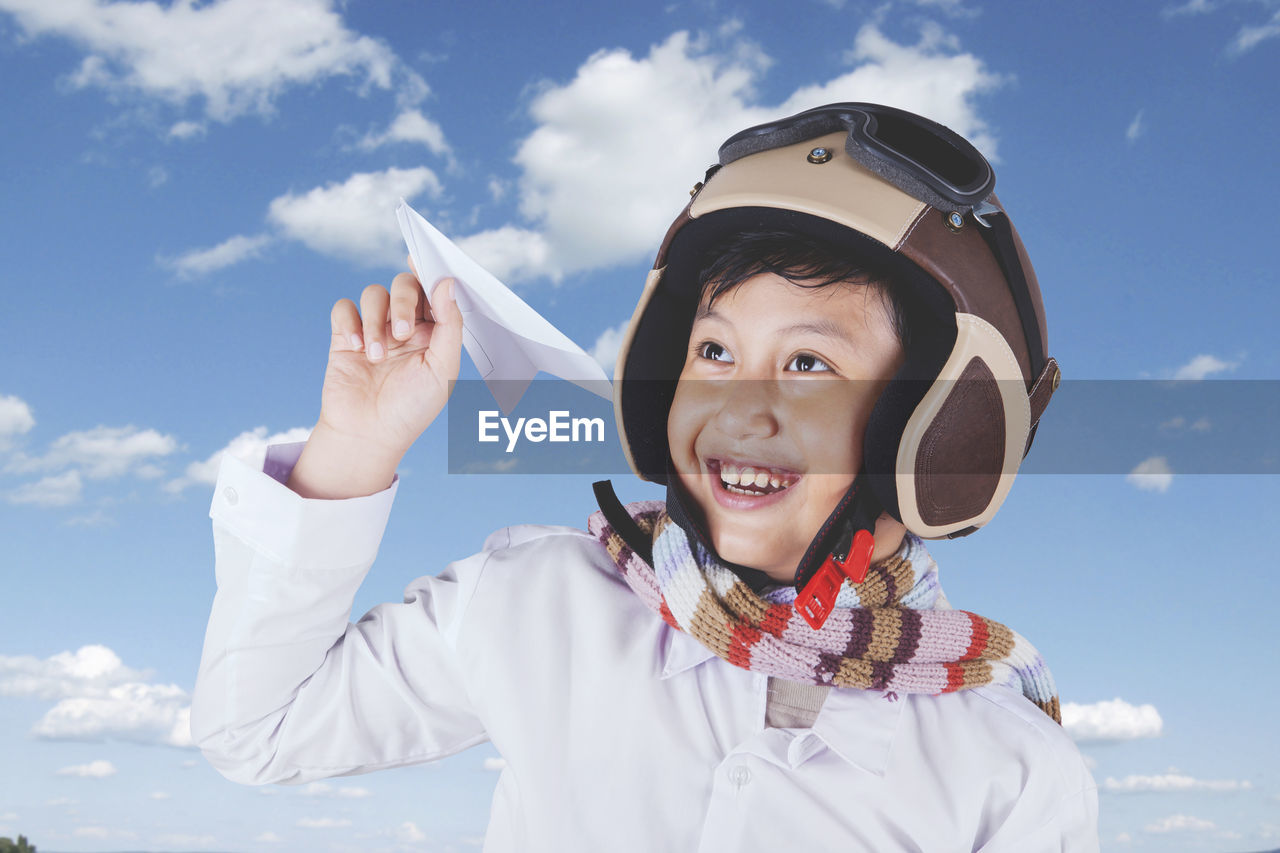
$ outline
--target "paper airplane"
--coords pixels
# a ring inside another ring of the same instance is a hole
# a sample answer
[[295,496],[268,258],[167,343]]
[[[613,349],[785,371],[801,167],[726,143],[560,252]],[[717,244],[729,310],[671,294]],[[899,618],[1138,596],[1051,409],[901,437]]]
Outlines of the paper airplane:
[[504,415],[510,414],[539,370],[570,381],[608,400],[612,398],[611,384],[600,364],[440,232],[402,199],[397,209],[397,218],[419,280],[430,297],[434,284],[447,276],[455,279],[454,295],[463,318],[463,344]]

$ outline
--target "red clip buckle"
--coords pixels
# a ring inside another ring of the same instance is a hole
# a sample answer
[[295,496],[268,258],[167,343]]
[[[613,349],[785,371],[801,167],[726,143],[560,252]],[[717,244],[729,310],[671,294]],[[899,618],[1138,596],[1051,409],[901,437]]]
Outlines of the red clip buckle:
[[802,590],[795,603],[795,607],[813,629],[820,629],[834,608],[834,604],[845,577],[855,584],[861,583],[866,578],[875,544],[873,535],[869,531],[860,529],[855,534],[849,553],[842,562],[830,554]]

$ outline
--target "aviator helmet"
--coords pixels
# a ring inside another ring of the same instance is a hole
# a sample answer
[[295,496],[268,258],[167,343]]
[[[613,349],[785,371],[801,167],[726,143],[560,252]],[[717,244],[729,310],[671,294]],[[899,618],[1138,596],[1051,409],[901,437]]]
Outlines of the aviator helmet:
[[836,103],[740,131],[721,145],[718,158],[666,234],[620,347],[615,374],[614,406],[624,451],[633,470],[644,480],[672,484],[666,421],[700,295],[699,272],[708,247],[743,231],[791,231],[809,235],[885,271],[925,323],[927,334],[913,335],[904,363],[877,400],[865,431],[862,469],[814,539],[796,572],[797,605],[814,626],[822,623],[845,576],[859,582],[870,557],[871,530],[882,509],[922,539],[963,536],[988,523],[1003,502],[1061,373],[1048,353],[1044,312],[1037,280],[1019,236],[995,194],[992,167],[970,143],[946,127],[904,110],[867,103]]

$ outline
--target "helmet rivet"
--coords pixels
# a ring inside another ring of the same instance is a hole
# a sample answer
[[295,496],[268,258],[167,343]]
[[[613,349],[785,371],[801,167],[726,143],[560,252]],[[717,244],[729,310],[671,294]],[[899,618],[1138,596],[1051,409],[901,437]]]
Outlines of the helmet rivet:
[[964,220],[962,215],[958,212],[951,212],[945,215],[945,221],[947,226],[952,232],[960,232],[964,226]]
[[1056,392],[1060,386],[1061,380],[1061,370],[1055,367],[1052,379],[1052,390]]
[[829,161],[833,155],[831,149],[824,147],[816,147],[811,150],[807,156],[808,162],[816,164],[821,164]]
[[703,187],[703,182],[699,181],[692,187],[689,193],[691,197],[695,196]]

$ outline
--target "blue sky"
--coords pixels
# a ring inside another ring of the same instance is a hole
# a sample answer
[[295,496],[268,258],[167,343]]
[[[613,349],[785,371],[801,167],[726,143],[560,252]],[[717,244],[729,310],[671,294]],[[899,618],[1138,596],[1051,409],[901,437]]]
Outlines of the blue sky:
[[[226,783],[186,743],[185,714],[214,585],[207,509],[219,454],[260,455],[267,440],[300,439],[317,417],[332,302],[392,277],[404,261],[393,210],[402,194],[580,344],[608,363],[664,230],[724,137],[748,124],[832,100],[876,100],[923,112],[974,138],[996,162],[999,193],[1030,247],[1048,307],[1050,349],[1069,379],[1276,380],[1275,273],[1280,4],[1276,0],[986,5],[969,2],[679,2],[666,5],[331,3],[309,0],[156,3],[0,0],[3,328],[0,368],[0,585],[6,625],[0,650],[0,834],[24,832],[45,850],[467,850],[478,846],[499,759],[484,747],[432,766],[262,791]],[[1040,647],[1056,675],[1070,725],[1099,782],[1104,850],[1251,851],[1280,847],[1280,751],[1271,728],[1278,562],[1267,540],[1280,519],[1277,477],[1178,473],[1178,448],[1211,441],[1226,412],[1194,407],[1150,426],[1151,445],[1114,473],[1022,476],[996,521],[974,537],[933,547],[952,602],[1013,626]],[[523,521],[582,525],[593,508],[588,477],[448,475],[444,428],[429,430],[405,459],[399,496],[378,561],[356,600],[356,612],[398,596],[408,580],[475,551],[492,528]],[[658,496],[652,486],[615,477],[624,500]]]

